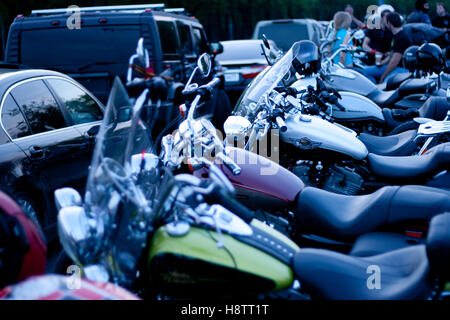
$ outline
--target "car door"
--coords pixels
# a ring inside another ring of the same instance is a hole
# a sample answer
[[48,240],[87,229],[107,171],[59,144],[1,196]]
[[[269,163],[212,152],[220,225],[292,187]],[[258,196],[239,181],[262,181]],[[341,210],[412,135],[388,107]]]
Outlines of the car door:
[[85,177],[87,172],[78,166],[78,159],[81,151],[84,147],[85,143],[79,131],[72,127],[68,115],[63,113],[60,106],[42,77],[26,80],[15,85],[9,89],[11,96],[20,108],[31,131],[31,135],[16,138],[11,140],[24,151],[28,158],[27,170],[30,175],[40,180],[44,192],[46,196],[47,219],[46,224],[50,224],[56,221],[56,213],[53,196],[53,191],[58,188],[68,186],[79,187]]
[[[77,166],[81,172],[87,172],[88,168],[90,164],[95,144],[95,139],[102,121],[104,108],[98,100],[77,82],[64,78],[52,77],[45,80],[45,81],[60,104],[65,112],[69,116],[71,124],[75,130],[77,130],[82,137],[83,143],[78,151]],[[84,191],[84,185],[80,188]]]

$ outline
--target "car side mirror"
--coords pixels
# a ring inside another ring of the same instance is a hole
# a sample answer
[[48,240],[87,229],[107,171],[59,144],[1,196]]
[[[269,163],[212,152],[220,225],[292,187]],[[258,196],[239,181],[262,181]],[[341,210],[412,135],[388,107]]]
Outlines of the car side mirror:
[[217,55],[223,53],[224,49],[222,44],[219,42],[214,42],[216,43],[211,43],[209,46],[209,53],[212,55]]

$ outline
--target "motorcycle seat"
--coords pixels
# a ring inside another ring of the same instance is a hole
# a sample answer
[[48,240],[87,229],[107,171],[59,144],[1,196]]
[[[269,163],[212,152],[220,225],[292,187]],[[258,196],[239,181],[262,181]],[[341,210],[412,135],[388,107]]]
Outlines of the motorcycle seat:
[[356,239],[349,254],[352,256],[356,256],[363,257],[372,256],[395,250],[402,248],[408,247],[425,243],[425,239],[408,235],[407,234],[388,232],[371,232],[361,236]]
[[388,91],[397,89],[404,81],[412,77],[412,73],[408,72],[404,72],[406,73],[398,73],[391,76],[387,79],[384,90]]
[[393,106],[395,102],[399,100],[400,96],[397,88],[397,90],[386,91],[377,89],[374,92],[367,96],[370,99],[380,107],[386,107]]
[[422,93],[426,93],[427,91],[431,93],[432,92],[436,89],[436,81],[429,79],[419,78],[421,79],[409,79],[399,85],[398,91],[400,96],[405,96],[413,94]]
[[[324,249],[302,249],[294,256],[293,263],[294,272],[305,290],[314,298],[323,299],[356,300],[370,300],[423,299],[430,295],[432,288],[430,277],[430,271],[425,244],[411,247],[404,248],[382,254],[369,257],[355,257]],[[377,271],[379,275],[379,286],[375,279]]]
[[450,167],[450,141],[436,146],[432,148],[422,155],[394,157],[390,156],[386,156],[369,153],[367,159],[371,170],[376,176],[389,179],[401,179],[405,180],[416,179],[422,177],[430,177],[435,174],[447,169]]
[[437,214],[450,209],[450,192],[445,190],[423,186],[407,185],[409,186],[386,186],[370,194],[353,196],[343,195],[312,187],[307,187],[299,194],[297,202],[297,209],[295,217],[298,226],[301,232],[320,235],[337,240],[352,241],[362,234],[375,231],[383,226],[414,221],[427,221]]
[[414,140],[417,130],[408,130],[401,133],[394,135],[386,136],[382,136],[382,137],[364,133],[359,134],[359,140],[364,143],[369,152],[369,153],[386,156],[398,156],[409,155],[416,150],[417,146],[416,142]]

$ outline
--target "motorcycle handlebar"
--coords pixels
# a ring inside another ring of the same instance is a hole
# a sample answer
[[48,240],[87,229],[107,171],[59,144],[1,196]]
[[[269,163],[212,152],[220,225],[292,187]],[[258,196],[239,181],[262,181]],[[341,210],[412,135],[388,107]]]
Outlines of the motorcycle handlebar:
[[241,168],[230,158],[224,154],[223,153],[219,153],[218,156],[223,162],[223,163],[233,174],[234,175],[239,175],[241,172]]
[[214,188],[213,190],[206,198],[213,203],[218,203],[238,216],[246,222],[250,223],[254,217],[254,213],[243,205],[233,198],[227,195],[219,188]]

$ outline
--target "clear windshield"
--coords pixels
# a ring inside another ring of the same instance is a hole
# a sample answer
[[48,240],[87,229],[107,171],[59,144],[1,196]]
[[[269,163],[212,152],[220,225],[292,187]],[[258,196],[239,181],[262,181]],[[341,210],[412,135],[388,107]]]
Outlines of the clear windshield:
[[[145,97],[139,98],[133,103],[129,97],[125,88],[120,80],[116,77],[109,97],[103,121],[100,127],[88,176],[85,199],[85,208],[88,215],[96,221],[96,225],[103,230],[103,236],[99,244],[104,252],[103,263],[120,283],[129,279],[134,279],[133,275],[142,249],[141,244],[145,242],[146,232],[151,223],[150,192],[149,184],[157,183],[151,179],[152,170],[157,172],[158,158],[151,154],[152,146],[150,135],[150,129],[140,118],[140,113]],[[114,261],[114,266],[109,265],[109,261]],[[142,179],[143,172],[148,175]]]
[[282,85],[281,81],[284,79],[288,79],[292,76],[291,71],[292,61],[299,53],[299,47],[298,43],[294,43],[290,50],[278,61],[274,65],[269,68],[267,68],[256,77],[249,85],[243,93],[234,110],[233,114],[248,118],[252,122],[253,118],[257,113],[264,100],[264,95],[272,91],[277,86]]

